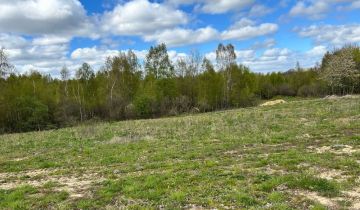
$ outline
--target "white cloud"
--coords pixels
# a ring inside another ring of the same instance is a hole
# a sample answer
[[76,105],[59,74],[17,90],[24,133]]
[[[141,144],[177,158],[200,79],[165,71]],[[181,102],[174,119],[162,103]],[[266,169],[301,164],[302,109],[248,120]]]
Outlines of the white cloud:
[[351,10],[360,8],[360,1],[358,0],[301,0],[296,3],[291,9],[289,13],[290,18],[291,17],[303,17],[311,19],[321,19],[325,17],[329,12],[335,8],[339,10]]
[[297,2],[295,6],[291,9],[289,15],[293,17],[297,16],[308,17],[312,19],[319,19],[324,17],[326,12],[330,9],[329,4],[323,0],[319,1],[317,1],[309,3],[304,2],[306,1],[301,1]]
[[151,34],[159,30],[169,29],[179,25],[185,24],[188,22],[188,18],[186,14],[180,10],[176,10],[167,5],[156,3],[152,3],[147,0],[135,0],[116,6],[111,12],[106,12],[102,18],[101,22],[102,28],[105,32],[110,32],[116,35],[142,35]]
[[213,14],[218,14],[225,13],[229,11],[237,11],[245,8],[249,6],[254,3],[254,0],[209,0],[211,1],[206,1],[206,3],[199,7],[202,12]]
[[350,6],[351,9],[359,9],[360,7],[360,0],[355,0],[357,1],[352,2]]
[[314,25],[307,27],[294,29],[299,33],[300,36],[304,37],[308,37],[314,40],[318,44],[325,43],[336,46],[339,46],[350,43],[360,43],[360,24],[354,24],[350,25]]
[[[301,66],[306,68],[315,66],[314,65],[321,60],[327,48],[323,46],[316,46],[308,51],[302,52],[298,52],[290,50],[286,48],[270,48],[261,53],[262,54],[257,54],[255,50],[236,50],[237,60],[238,63],[250,67],[251,70],[257,72],[285,71],[295,67],[296,62],[299,61]],[[215,64],[216,64],[216,56],[215,52],[210,52],[205,55],[206,59],[207,58]]]
[[68,57],[68,54],[70,49],[69,45],[70,39],[52,36],[43,36],[32,38],[25,38],[21,36],[15,35],[4,34],[0,34],[0,47],[5,47],[5,52],[8,54],[10,62],[15,65],[18,72],[20,73],[24,73],[30,70],[37,70],[43,73],[49,73],[53,76],[58,76],[59,72],[63,65],[67,65],[71,71],[75,71],[78,67],[85,59],[81,60],[81,59],[76,60]]
[[69,43],[71,39],[70,37],[61,36],[47,35],[43,35],[45,36],[38,37],[33,40],[33,44],[36,45],[49,45],[64,44]]
[[310,50],[305,53],[310,56],[314,56],[318,57],[319,56],[323,56],[328,50],[326,46],[320,45],[321,46],[316,46]]
[[200,28],[195,30],[178,28],[161,31],[154,34],[144,36],[144,40],[147,41],[157,41],[155,42],[160,43],[164,42],[169,46],[178,46],[192,44],[196,44],[214,40],[215,39],[219,38],[219,32],[215,29],[211,27],[207,27],[203,28]]
[[261,4],[257,4],[253,6],[252,6],[249,12],[248,13],[249,16],[254,17],[260,17],[265,16],[273,12],[273,9],[265,6]]
[[6,33],[0,33],[0,48],[7,48],[5,49],[14,48],[19,48],[19,49],[26,46],[27,44],[27,40],[21,36],[5,34]]
[[351,10],[360,9],[360,0],[355,0],[350,3],[351,4],[346,5],[342,5],[338,6],[338,9],[341,10]]
[[188,55],[185,53],[180,53],[174,50],[169,50],[171,51],[168,51],[169,58],[173,63],[177,62],[180,58],[184,58]]
[[283,56],[287,56],[292,53],[291,52],[289,49],[285,48],[281,49],[277,48],[271,48],[273,49],[268,49],[264,51],[263,56],[263,58],[269,58]]
[[259,25],[255,25],[255,22],[252,21],[246,18],[242,18],[241,20],[237,22],[232,26],[231,26],[229,30],[222,32],[222,38],[225,40],[231,40],[229,39],[238,40],[244,40],[256,37],[274,33],[278,30],[278,26],[277,24],[269,23],[263,23]]
[[255,42],[252,46],[251,48],[254,49],[271,48],[273,48],[276,44],[276,40],[272,38],[268,38],[261,42]]
[[243,60],[241,63],[251,68],[251,70],[258,72],[284,71],[294,68],[296,63],[299,62],[301,66],[306,68],[313,67],[317,62],[321,61],[322,58],[325,52],[323,46],[317,46],[305,52],[295,52],[290,50],[286,48],[278,49],[280,48],[275,48],[266,50],[259,56],[255,57],[251,59]]
[[221,14],[226,13],[232,11],[239,11],[244,9],[250,6],[255,3],[255,0],[167,0],[166,2],[170,5],[178,6],[181,5],[185,5],[196,4],[195,9],[195,10],[203,13],[216,14]]
[[107,58],[105,57],[114,56],[116,55],[120,52],[116,50],[106,50],[98,49],[96,46],[89,48],[79,48],[74,50],[71,54],[71,58],[75,60],[80,60],[93,64],[94,64],[100,61],[97,60],[104,60]]
[[[113,50],[100,48],[96,46],[89,48],[79,48],[74,50],[71,54],[71,56],[72,62],[80,64],[81,63],[86,62],[90,64],[94,69],[99,69],[104,63],[107,57],[112,57],[117,55],[121,52],[127,52],[125,51]],[[147,53],[147,50],[140,50],[142,51],[135,50],[131,50],[135,53],[139,60],[144,60]]]
[[78,0],[10,0],[12,1],[0,0],[0,27],[2,33],[15,33],[31,35],[50,34],[96,36],[91,33],[93,26],[89,18],[86,14],[86,11]]

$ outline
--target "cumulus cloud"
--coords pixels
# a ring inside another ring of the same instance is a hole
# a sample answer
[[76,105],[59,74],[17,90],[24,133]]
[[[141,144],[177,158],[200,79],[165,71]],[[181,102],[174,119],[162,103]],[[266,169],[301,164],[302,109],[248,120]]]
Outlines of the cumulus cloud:
[[0,27],[2,33],[14,33],[31,35],[50,34],[72,35],[97,36],[92,33],[93,25],[86,13],[86,11],[78,0],[18,0],[4,1],[0,1]]
[[225,31],[221,34],[223,39],[226,40],[244,40],[260,36],[271,34],[277,31],[278,29],[278,25],[273,23],[263,23],[259,25],[256,25],[255,22],[246,18],[243,18],[230,27],[230,29]]
[[240,10],[245,8],[250,5],[254,3],[254,0],[215,0],[211,1],[206,1],[206,3],[201,6],[200,5],[200,10],[206,13],[214,14],[218,14],[225,13],[229,11]]
[[[326,53],[327,49],[325,46],[315,46],[315,47],[308,50],[309,51],[301,52],[293,51],[286,48],[270,48],[265,50],[260,54],[257,53],[257,51],[250,49],[236,50],[237,60],[238,63],[250,67],[251,70],[257,72],[262,72],[264,73],[274,71],[286,71],[292,68],[294,68],[297,62],[300,62],[301,66],[306,68],[314,66],[317,62],[321,61],[322,57]],[[215,52],[210,52],[205,55],[206,59],[207,58],[215,64],[216,62],[216,56]]]
[[321,46],[316,46],[310,50],[305,53],[309,56],[314,56],[316,57],[323,56],[328,50],[326,46],[320,45]]
[[196,4],[195,9],[195,10],[203,13],[214,14],[221,14],[226,13],[230,11],[239,11],[250,6],[255,3],[255,0],[167,0],[166,2],[171,5],[175,5],[176,6],[181,5],[185,5]]
[[308,51],[302,52],[298,52],[290,50],[286,48],[274,48],[266,50],[260,55],[251,59],[245,59],[240,62],[245,65],[250,67],[253,71],[260,72],[283,71],[290,70],[288,69],[294,68],[296,63],[299,62],[301,66],[306,68],[314,66],[317,62],[321,61],[322,58],[327,49],[322,46],[316,46]]
[[[111,50],[94,46],[95,47],[85,48],[80,48],[76,49],[72,52],[70,56],[74,63],[78,63],[79,64],[85,62],[89,63],[94,69],[101,67],[101,66],[105,61],[107,57],[112,57],[117,55],[121,52],[127,52],[127,50]],[[168,53],[169,57],[172,62],[176,62],[178,58],[187,56],[187,54],[185,53],[181,53],[174,50],[169,50]],[[148,52],[148,50],[132,50],[136,55],[141,63],[144,61]]]
[[70,37],[62,36],[46,35],[42,35],[44,36],[38,37],[33,39],[33,44],[36,45],[51,45],[64,44],[69,43],[71,39]]
[[44,73],[51,73],[53,74],[56,69],[60,69],[61,66],[71,64],[67,56],[69,48],[69,43],[49,42],[40,38],[31,39],[27,39],[21,36],[15,35],[4,34],[0,34],[0,47],[5,47],[5,51],[8,55],[10,60],[16,67],[19,72],[23,73],[29,70],[35,69],[40,71]]
[[248,13],[249,16],[254,17],[260,17],[265,16],[273,12],[273,9],[261,4],[257,4],[253,6],[252,6]]
[[321,19],[327,16],[328,13],[335,8],[339,10],[351,10],[360,8],[360,1],[358,0],[301,0],[303,1],[298,1],[291,9],[289,13],[290,18],[291,17],[303,17],[311,19]]
[[360,43],[360,24],[351,24],[349,25],[312,25],[308,27],[300,28],[296,28],[295,31],[302,37],[307,37],[312,39],[318,44],[323,43],[327,43],[335,46],[339,46],[350,43]]
[[156,41],[157,43],[161,43],[163,42],[170,46],[177,46],[193,44],[197,44],[213,40],[219,38],[219,32],[215,29],[211,27],[206,27],[204,28],[200,28],[195,30],[179,28],[166,30],[155,33],[156,34],[146,35],[144,38],[145,41]]
[[351,2],[352,3],[346,5],[342,5],[338,6],[338,9],[341,10],[351,10],[360,9],[360,0],[355,0]]
[[291,9],[289,15],[294,17],[297,16],[308,17],[314,19],[318,19],[323,18],[330,8],[328,3],[323,0],[324,1],[317,1],[309,3],[304,2],[306,1],[301,1],[297,2],[295,6]]
[[[235,40],[246,40],[261,36],[266,36],[263,41],[256,42],[247,49],[235,51],[239,62],[249,66],[256,71],[286,70],[294,66],[298,59],[303,66],[310,66],[320,59],[330,45],[339,46],[348,43],[360,43],[360,24],[338,25],[315,25],[294,29],[300,36],[314,40],[314,47],[306,52],[299,52],[283,48],[276,48],[276,41],[267,36],[277,32],[279,27],[276,23],[256,22],[247,18],[242,18],[223,31],[205,22],[200,22],[193,23],[193,17],[181,9],[180,5],[191,5],[192,10],[201,13],[217,15],[235,12],[255,19],[274,11],[256,0],[169,0],[161,1],[139,0],[126,1],[120,0],[103,2],[107,11],[100,14],[89,15],[79,0],[0,0],[0,47],[5,47],[10,59],[18,68],[20,72],[32,69],[37,69],[43,72],[57,74],[63,65],[67,65],[71,70],[75,70],[84,62],[88,62],[96,69],[102,65],[106,57],[116,55],[119,51],[114,49],[133,44],[134,37],[139,38],[146,42],[166,43],[169,47],[176,47],[204,43],[212,41]],[[306,17],[312,19],[324,18],[331,9],[348,10],[360,8],[360,0],[307,0],[297,1],[291,5],[289,0],[282,0],[280,4],[290,9],[286,17]],[[71,50],[74,46],[70,47],[72,39],[79,36],[84,37],[99,38],[99,46],[85,47]],[[169,53],[170,59],[174,61],[187,55],[170,49]],[[134,51],[141,60],[145,59],[146,50]],[[216,56],[213,52],[206,55],[215,61]]]
[[174,9],[172,7],[162,4],[156,3],[152,3],[147,0],[135,0],[126,3],[117,5],[112,11],[106,12],[102,18],[101,22],[102,28],[105,32],[110,32],[116,35],[145,35],[153,33],[157,31],[172,28],[176,26],[186,24],[188,21],[188,17],[183,11]]
[[268,38],[264,40],[265,41],[259,42],[259,41],[254,43],[251,48],[254,49],[272,48],[276,45],[276,40],[272,38]]
[[[256,59],[256,51],[252,49],[247,49],[243,50],[235,50],[236,58],[237,56],[237,61],[238,63],[242,63],[244,61],[250,61]],[[214,63],[212,64],[216,64],[216,53],[214,52],[210,52],[205,54],[205,57],[212,62]]]

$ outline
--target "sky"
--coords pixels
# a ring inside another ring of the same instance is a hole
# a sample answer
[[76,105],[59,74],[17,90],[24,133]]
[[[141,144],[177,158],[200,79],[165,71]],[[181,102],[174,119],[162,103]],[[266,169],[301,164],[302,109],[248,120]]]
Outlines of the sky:
[[173,62],[195,50],[215,63],[215,51],[218,43],[233,44],[236,50],[237,62],[247,66],[253,71],[260,72],[285,71],[294,67],[298,61],[303,68],[315,66],[327,51],[349,43],[356,44],[360,43],[360,0],[261,0],[133,0],[129,1],[121,0],[0,0],[0,47],[4,48],[11,62],[15,65],[18,72],[25,73],[34,70],[57,77],[64,64],[73,72],[84,62],[89,63],[95,70],[99,69],[107,57],[117,55],[120,51],[133,50],[140,60],[144,59],[148,49],[156,44],[165,43],[168,47],[169,56]]

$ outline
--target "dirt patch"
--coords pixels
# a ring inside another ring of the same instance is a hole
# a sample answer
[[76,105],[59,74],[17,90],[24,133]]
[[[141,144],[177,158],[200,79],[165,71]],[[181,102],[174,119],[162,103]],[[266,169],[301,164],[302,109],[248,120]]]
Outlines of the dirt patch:
[[57,184],[56,191],[64,191],[68,192],[71,198],[77,198],[84,197],[93,183],[97,183],[104,180],[102,177],[95,173],[85,173],[80,176],[63,176],[54,174],[54,172],[59,172],[56,170],[35,170],[22,172],[12,173],[0,173],[0,189],[7,190],[13,189],[23,185],[30,185],[36,187],[41,187],[50,182]]
[[287,190],[288,193],[297,195],[313,201],[325,206],[329,209],[338,209],[340,208],[337,202],[343,202],[345,201],[350,203],[349,208],[349,209],[354,210],[358,210],[360,206],[360,188],[356,188],[350,191],[343,191],[341,197],[328,198],[320,195],[319,194],[315,192],[298,190],[294,191],[289,191]]
[[150,136],[146,135],[148,136],[114,136],[110,141],[104,142],[107,144],[117,144],[133,142],[143,140],[152,140],[153,138],[154,137]]
[[279,167],[275,165],[269,166],[271,165],[268,165],[262,169],[264,172],[270,175],[284,175],[288,174],[288,172],[284,170],[279,168]]
[[311,135],[307,133],[304,134],[296,136],[296,138],[301,140],[302,139],[307,139],[311,138]]
[[273,105],[286,103],[286,101],[281,99],[277,100],[275,100],[266,102],[260,105],[261,106],[273,106]]
[[317,169],[318,173],[317,177],[328,180],[342,181],[346,181],[346,180],[351,177],[347,175],[344,175],[344,172],[339,170],[333,169]]
[[344,191],[343,194],[344,194],[352,200],[352,204],[350,208],[351,209],[356,210],[360,209],[360,188],[356,188],[350,191]]
[[318,174],[318,177],[323,179],[330,180],[335,180],[333,179],[337,180],[341,179],[343,180],[344,178],[342,177],[342,173],[339,171],[333,169],[333,170],[328,171],[324,171]]
[[356,121],[360,120],[360,116],[358,114],[357,116],[353,116],[340,118],[335,119],[335,123],[337,124],[341,123],[340,124],[350,125],[352,122],[356,122]]
[[58,171],[59,170],[47,169],[40,169],[36,170],[33,170],[17,172],[1,173],[0,174],[0,180],[5,179],[19,179],[22,177],[27,177],[29,178],[44,175],[50,175]]
[[336,209],[338,206],[335,200],[337,198],[332,199],[322,196],[318,195],[316,192],[304,191],[295,191],[294,195],[295,194],[299,196],[301,196],[325,206],[331,209]]
[[351,154],[357,152],[359,152],[360,150],[349,145],[331,145],[333,146],[328,146],[316,147],[312,146],[308,147],[308,149],[313,150],[315,150],[315,152],[320,154],[325,153],[343,154]]
[[17,162],[29,159],[29,157],[17,157],[19,158],[14,158],[9,161]]
[[190,205],[186,205],[184,208],[184,209],[193,210],[203,210],[207,209],[205,208],[204,207],[193,204],[188,204]]
[[228,151],[224,152],[225,155],[231,155],[238,154],[239,151],[233,150]]
[[326,99],[331,99],[329,100],[340,99],[344,98],[347,99],[355,99],[360,97],[360,95],[348,95],[350,94],[342,96],[333,95],[329,95],[323,98]]

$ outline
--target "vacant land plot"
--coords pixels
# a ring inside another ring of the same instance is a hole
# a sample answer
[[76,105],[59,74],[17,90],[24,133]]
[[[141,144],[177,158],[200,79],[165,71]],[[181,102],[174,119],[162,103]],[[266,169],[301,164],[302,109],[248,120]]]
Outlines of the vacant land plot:
[[174,209],[342,209],[360,209],[360,97],[302,100],[295,100],[285,103],[268,106],[169,118],[94,124],[51,131],[4,135],[0,136],[0,209],[54,209],[117,209],[121,208]]

